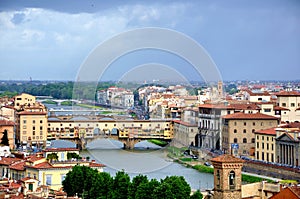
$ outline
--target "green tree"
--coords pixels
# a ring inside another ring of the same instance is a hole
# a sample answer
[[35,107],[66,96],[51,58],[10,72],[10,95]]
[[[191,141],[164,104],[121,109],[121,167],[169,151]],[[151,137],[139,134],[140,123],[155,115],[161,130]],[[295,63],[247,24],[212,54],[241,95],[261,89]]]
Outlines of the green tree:
[[135,199],[151,199],[155,198],[153,193],[154,189],[160,185],[160,181],[159,183],[156,179],[151,179],[149,182],[145,183],[141,183],[137,188],[136,194],[135,195]]
[[47,155],[47,159],[50,160],[58,160],[58,156],[57,153],[51,153]]
[[171,185],[165,182],[162,182],[160,185],[153,190],[153,198],[158,199],[172,199],[176,198],[174,194],[172,193],[172,189]]
[[62,183],[64,191],[66,192],[68,196],[74,196],[77,194],[82,197],[83,196],[86,198],[96,199],[96,198],[100,197],[100,193],[94,190],[97,190],[98,186],[101,186],[99,174],[97,170],[86,166],[79,166],[77,165],[73,167],[71,171],[67,173],[65,180]]
[[112,199],[127,199],[128,194],[128,190],[130,183],[130,178],[128,174],[123,171],[118,171],[113,181],[112,192]]
[[143,183],[144,184],[148,183],[148,179],[147,176],[143,175],[137,175],[139,176],[135,176],[132,180],[131,184],[129,185],[128,196],[129,199],[135,199],[135,197],[137,190],[139,186],[139,185]]
[[172,176],[168,177],[168,175],[163,181],[163,183],[166,183],[170,185],[172,194],[174,195],[174,198],[179,199],[185,199],[190,197],[191,189],[189,185],[186,181],[183,176]]
[[203,194],[198,190],[197,191],[193,193],[190,197],[190,199],[202,199],[203,198]]
[[79,156],[81,155],[76,154],[78,153],[72,152],[68,152],[67,154],[67,158],[68,160],[73,158],[78,159],[82,158]]
[[1,139],[1,143],[0,144],[7,146],[9,146],[9,144],[8,133],[6,129],[5,128],[4,132],[2,132],[3,135]]

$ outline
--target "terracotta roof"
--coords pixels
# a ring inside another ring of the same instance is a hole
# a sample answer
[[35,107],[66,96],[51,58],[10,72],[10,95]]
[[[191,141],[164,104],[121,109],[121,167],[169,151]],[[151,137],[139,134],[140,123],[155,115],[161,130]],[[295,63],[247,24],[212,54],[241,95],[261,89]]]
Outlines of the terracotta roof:
[[92,162],[90,162],[89,165],[91,167],[105,167],[105,165],[103,164]]
[[289,109],[282,107],[276,106],[275,105],[274,110],[285,110],[289,111]]
[[29,180],[33,180],[31,179],[38,181],[38,180],[30,177],[27,177],[20,179],[20,181],[25,182]]
[[16,162],[11,164],[9,167],[10,169],[22,171],[25,169],[24,167],[26,163],[24,160],[22,161]]
[[292,186],[288,188],[294,193],[294,194],[300,198],[300,187],[296,186]]
[[11,121],[5,120],[0,120],[0,126],[14,126],[15,123]]
[[186,122],[184,122],[180,120],[173,120],[174,123],[182,124],[182,125],[190,127],[197,127],[198,125],[197,124],[193,124]]
[[22,159],[16,158],[6,157],[2,157],[0,161],[0,165],[9,165],[15,162],[17,162],[21,160]]
[[276,130],[275,129],[277,128],[271,128],[267,129],[259,130],[255,131],[255,133],[260,134],[271,135],[275,135],[276,137]]
[[246,114],[247,113],[237,112],[239,113],[235,113],[223,116],[224,119],[262,119],[260,120],[269,119],[278,120],[278,118],[273,116],[268,115],[260,113]]
[[277,96],[300,96],[300,93],[296,91],[282,91],[274,94]]
[[45,115],[48,113],[46,112],[36,112],[38,111],[34,112],[27,111],[23,111],[16,114],[23,115]]
[[37,164],[33,166],[29,165],[27,165],[25,166],[29,168],[42,169],[53,168],[53,166],[48,162],[42,162],[44,163]]
[[39,160],[44,159],[44,157],[38,157],[34,155],[30,156],[29,155],[26,159],[27,161],[32,163]]
[[239,110],[260,110],[260,107],[254,103],[250,103],[234,104],[230,104],[226,105],[223,103],[219,103],[221,104],[203,104],[198,106],[199,108],[203,108],[218,109],[222,109]]
[[230,163],[242,163],[245,161],[241,159],[228,154],[224,154],[222,155],[221,155],[217,157],[211,159],[212,162]]
[[79,151],[79,149],[75,148],[47,148],[42,151],[44,152],[53,152],[68,151]]

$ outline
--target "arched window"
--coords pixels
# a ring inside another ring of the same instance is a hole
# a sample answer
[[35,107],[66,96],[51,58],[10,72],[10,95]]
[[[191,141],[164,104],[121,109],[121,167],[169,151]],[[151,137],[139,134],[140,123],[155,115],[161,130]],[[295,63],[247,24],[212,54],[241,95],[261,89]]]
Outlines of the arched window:
[[237,129],[234,129],[234,133],[237,133]]
[[230,171],[229,176],[229,185],[230,189],[235,189],[235,172],[234,171]]
[[243,133],[246,133],[246,129],[243,129]]
[[234,143],[237,143],[237,138],[234,138]]
[[247,138],[243,138],[243,143],[247,143]]

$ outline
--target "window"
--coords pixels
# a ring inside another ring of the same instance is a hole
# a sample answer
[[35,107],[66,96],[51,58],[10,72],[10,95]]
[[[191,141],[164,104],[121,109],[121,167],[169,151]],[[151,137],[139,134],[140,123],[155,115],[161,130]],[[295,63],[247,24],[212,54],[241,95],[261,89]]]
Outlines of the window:
[[216,175],[217,179],[217,183],[215,184],[217,184],[217,188],[220,188],[220,172],[218,169]]
[[264,149],[264,143],[262,143],[262,149]]
[[267,150],[269,150],[269,143],[267,143]]
[[269,141],[269,137],[267,137],[267,141]]
[[34,123],[32,124],[35,124],[35,120],[31,121]]
[[28,122],[25,120],[23,120],[23,124],[26,124]]
[[234,129],[234,133],[237,133],[237,129]]
[[28,188],[29,188],[30,191],[33,191],[33,183],[30,183]]
[[256,155],[256,159],[259,159],[259,152],[257,150]]
[[262,160],[264,160],[264,152],[262,152]]
[[32,130],[34,131],[35,130],[35,126],[33,126]]
[[235,189],[235,172],[234,171],[230,171],[229,176],[229,183],[230,189]]
[[255,143],[255,138],[252,138],[251,141],[251,143]]
[[273,152],[274,149],[273,144],[271,144],[271,149]]
[[234,138],[234,143],[237,143],[237,138]]
[[61,184],[63,182],[66,176],[66,174],[61,174]]
[[257,150],[259,147],[259,142],[257,142]]
[[282,107],[286,107],[286,103],[282,103]]
[[246,129],[243,129],[243,133],[246,133]]
[[266,108],[265,107],[264,112],[271,112],[271,109],[270,108]]
[[244,126],[248,125],[246,124],[248,123],[244,122]]
[[237,122],[234,122],[234,126],[238,125],[237,124]]
[[43,129],[43,127],[41,125],[40,128],[41,132]]
[[295,107],[295,103],[291,103],[291,107]]
[[264,126],[263,123],[264,122],[261,122],[261,126]]
[[255,133],[255,129],[252,129],[252,133]]
[[259,140],[259,135],[257,135],[257,140]]
[[51,185],[52,183],[52,175],[51,174],[47,174],[46,177],[46,185]]
[[30,172],[28,172],[27,176],[30,177],[31,177],[30,174]]
[[247,143],[247,138],[243,138],[243,143]]
[[41,125],[43,122],[43,120],[40,120]]
[[255,126],[255,122],[253,122],[253,126]]

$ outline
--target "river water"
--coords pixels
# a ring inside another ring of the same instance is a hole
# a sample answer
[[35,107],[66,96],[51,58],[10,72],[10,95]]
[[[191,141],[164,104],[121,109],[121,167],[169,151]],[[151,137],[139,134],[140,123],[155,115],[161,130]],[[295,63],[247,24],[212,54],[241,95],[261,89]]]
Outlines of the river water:
[[[97,140],[93,142],[95,146],[96,145],[101,146],[100,148],[93,146],[87,148],[91,148],[81,152],[81,156],[86,157],[88,156],[92,159],[96,160],[96,162],[101,163],[106,165],[103,171],[110,173],[113,177],[117,171],[122,170],[126,171],[131,178],[139,174],[147,175],[149,179],[162,179],[168,176],[183,176],[190,185],[192,189],[199,189],[204,190],[213,188],[213,174],[201,173],[191,168],[187,168],[180,164],[172,162],[167,156],[166,150],[162,149],[151,149],[151,143],[142,143],[136,147],[140,148],[133,150],[124,150],[119,148],[118,143],[113,143],[116,141],[112,140],[102,139],[104,140]],[[108,145],[112,145],[112,148],[109,149]]]
[[[195,170],[173,162],[167,156],[167,152],[155,145],[146,141],[136,144],[134,150],[125,150],[121,149],[123,145],[122,143],[114,140],[104,139],[97,139],[87,145],[88,150],[80,152],[80,156],[86,157],[88,156],[93,159],[98,163],[106,164],[104,171],[110,173],[113,177],[117,171],[122,170],[126,171],[131,178],[140,174],[147,175],[149,179],[155,179],[159,180],[164,178],[167,176],[183,176],[190,185],[193,190],[199,189],[204,190],[213,188],[213,174],[201,173]],[[57,141],[52,141],[52,147],[74,147],[74,143],[56,140]],[[69,110],[73,108],[78,109],[86,109],[81,107],[63,106],[51,105],[47,104],[47,108],[52,109],[60,110],[62,109]],[[73,114],[72,112],[68,113],[64,112],[56,112],[56,114]],[[80,115],[80,112],[76,113]]]

